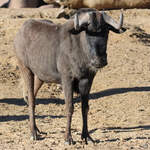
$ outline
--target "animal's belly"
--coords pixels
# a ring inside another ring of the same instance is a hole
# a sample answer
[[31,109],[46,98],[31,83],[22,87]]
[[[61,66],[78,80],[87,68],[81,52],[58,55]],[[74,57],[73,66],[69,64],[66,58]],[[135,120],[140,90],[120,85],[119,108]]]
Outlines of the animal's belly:
[[30,56],[28,53],[27,58],[27,65],[37,77],[41,80],[45,82],[49,82],[60,83],[61,79],[60,74],[58,71],[57,66],[56,53],[57,51],[50,48],[44,49],[38,49],[40,48],[35,49],[35,47],[31,47],[33,48],[29,49],[30,53]]
[[36,76],[41,80],[45,82],[61,83],[61,78],[60,74],[57,70],[56,66],[51,65],[47,65],[47,66],[42,64],[42,66],[39,62],[38,66],[36,65],[32,65],[29,67]]
[[38,72],[39,71],[33,73],[41,80],[41,81],[55,83],[61,83],[61,81],[60,74],[56,72],[50,72],[52,73],[47,72],[47,73]]

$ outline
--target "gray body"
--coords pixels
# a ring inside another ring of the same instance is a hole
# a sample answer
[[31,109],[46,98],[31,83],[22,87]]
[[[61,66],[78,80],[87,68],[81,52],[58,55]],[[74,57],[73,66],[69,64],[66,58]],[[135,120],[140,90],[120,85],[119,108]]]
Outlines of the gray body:
[[65,24],[61,25],[56,25],[50,21],[44,20],[43,21],[31,20],[26,21],[18,33],[15,39],[14,46],[15,44],[15,53],[18,60],[18,64],[27,90],[27,95],[23,97],[28,97],[29,103],[29,109],[30,123],[31,135],[33,139],[37,139],[37,131],[39,131],[36,126],[34,114],[35,104],[35,97],[39,88],[40,88],[43,82],[51,82],[63,84],[62,85],[64,92],[66,106],[67,116],[67,125],[65,135],[65,140],[68,144],[72,143],[71,130],[71,122],[73,111],[73,92],[77,92],[81,95],[82,108],[83,126],[81,138],[87,142],[87,138],[93,141],[88,132],[87,121],[87,115],[89,107],[88,104],[88,97],[92,83],[94,77],[98,69],[104,67],[107,63],[107,55],[106,53],[109,30],[119,33],[119,31],[123,28],[115,29],[106,22],[110,22],[110,18],[102,18],[107,14],[103,14],[93,9],[83,9],[77,13],[74,20],[72,19],[68,20]]
[[[22,62],[28,67],[32,70],[32,72],[38,76],[40,80],[47,82],[58,82],[60,83],[61,78],[59,73],[65,69],[60,69],[63,67],[70,64],[69,60],[71,56],[71,53],[73,53],[73,47],[71,46],[79,46],[77,45],[71,44],[71,42],[70,35],[68,35],[61,29],[64,28],[60,25],[50,24],[46,22],[39,21],[33,20],[29,20],[23,25],[22,29],[17,36],[15,40],[19,44],[16,44],[16,52],[19,58],[22,58]],[[72,73],[71,72],[71,69],[69,65],[68,72]],[[66,60],[67,60],[67,64],[61,63]],[[79,51],[79,48],[74,50],[75,51]],[[20,42],[24,40],[24,43]]]
[[8,0],[10,1],[7,0],[6,3],[1,6],[1,7],[8,8],[35,8],[45,4],[47,3],[43,2],[43,0]]
[[9,3],[9,0],[1,0],[0,3],[0,8],[7,8]]
[[[56,25],[50,22],[40,21],[34,20],[30,20],[25,22],[22,28],[16,37],[15,42],[15,49],[17,57],[22,61],[25,66],[31,69],[33,73],[39,77],[39,79],[45,82],[52,82],[61,83],[61,75],[69,75],[72,79],[77,78],[78,80],[86,76],[87,71],[92,70],[90,55],[89,46],[88,40],[84,31],[79,34],[70,34],[69,30],[66,25],[73,26],[73,20],[68,22],[63,25]],[[107,36],[105,40],[102,44],[107,45]],[[106,46],[104,50],[106,50]],[[97,69],[93,67],[93,69]]]

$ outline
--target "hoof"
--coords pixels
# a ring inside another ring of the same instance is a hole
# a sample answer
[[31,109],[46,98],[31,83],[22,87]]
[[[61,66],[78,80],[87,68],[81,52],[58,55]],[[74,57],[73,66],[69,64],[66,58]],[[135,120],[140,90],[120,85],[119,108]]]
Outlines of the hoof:
[[30,138],[31,141],[39,140],[38,139],[37,135],[32,136],[34,135],[32,135]]
[[65,141],[64,143],[65,145],[69,145],[71,144],[67,141]]
[[31,133],[30,140],[34,141],[37,140],[38,140],[37,129]]
[[82,141],[86,144],[88,144],[88,142],[93,142],[91,143],[95,144],[95,141],[88,135],[84,136],[83,134],[81,137]]
[[28,102],[28,96],[24,96],[24,100],[27,106],[29,105]]
[[70,139],[66,140],[64,144],[67,145],[74,145],[75,143],[71,137]]

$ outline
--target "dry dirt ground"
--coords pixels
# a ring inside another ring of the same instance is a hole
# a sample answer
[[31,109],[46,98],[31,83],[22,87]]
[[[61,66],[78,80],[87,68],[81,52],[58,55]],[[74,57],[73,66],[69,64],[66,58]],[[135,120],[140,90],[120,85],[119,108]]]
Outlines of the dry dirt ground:
[[[28,118],[28,109],[22,98],[22,96],[19,71],[12,51],[13,47],[13,40],[16,33],[24,21],[30,18],[42,19],[44,18],[51,19],[57,23],[66,21],[63,19],[55,19],[55,14],[59,9],[22,9],[18,10],[0,9],[0,150],[7,150],[67,150],[71,149],[104,150],[132,150],[130,149],[141,150],[150,149],[150,10],[144,9],[145,10],[136,9],[124,11],[124,26],[128,29],[125,33],[120,35],[110,32],[108,47],[108,66],[97,73],[92,88],[90,97],[89,126],[89,130],[90,134],[96,142],[94,146],[91,142],[87,145],[83,144],[80,140],[82,125],[80,102],[79,98],[75,98],[75,110],[72,123],[72,135],[76,145],[68,146],[64,145],[64,141],[63,137],[66,125],[65,106],[63,96],[60,86],[46,84],[41,88],[38,94],[36,110],[36,119],[39,129],[48,134],[46,135],[42,135],[39,141],[30,141]],[[110,11],[109,14],[117,20],[120,12],[118,9],[117,11]]]

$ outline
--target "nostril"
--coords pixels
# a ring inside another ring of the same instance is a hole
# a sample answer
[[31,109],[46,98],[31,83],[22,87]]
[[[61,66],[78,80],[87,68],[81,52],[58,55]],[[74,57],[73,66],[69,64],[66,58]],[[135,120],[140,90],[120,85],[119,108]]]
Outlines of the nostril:
[[103,58],[102,56],[102,60],[101,58],[103,64],[106,65],[107,65],[107,57],[105,55]]
[[103,57],[102,58],[103,61],[107,61],[107,57],[105,56]]

